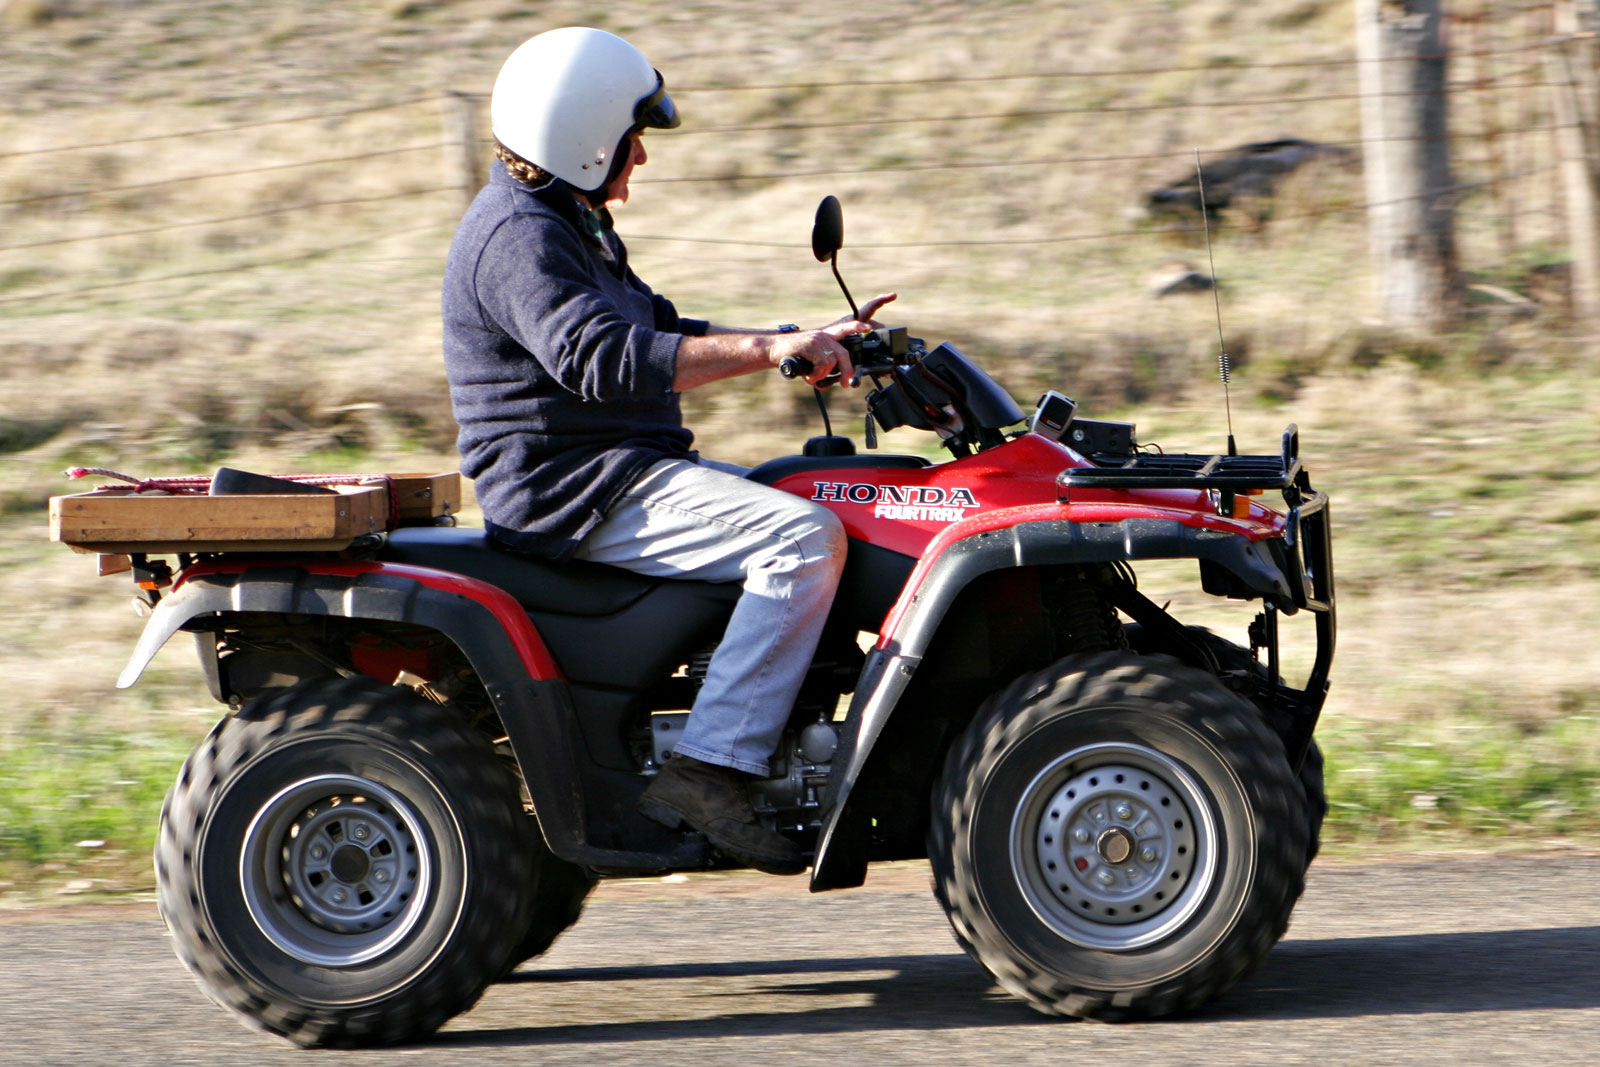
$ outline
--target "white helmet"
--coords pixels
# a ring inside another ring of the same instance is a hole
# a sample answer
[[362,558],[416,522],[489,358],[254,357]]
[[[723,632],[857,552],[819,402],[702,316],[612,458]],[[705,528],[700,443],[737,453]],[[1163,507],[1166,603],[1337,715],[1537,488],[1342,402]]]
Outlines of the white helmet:
[[545,32],[526,41],[504,62],[495,82],[491,102],[492,133],[508,150],[582,191],[593,192],[606,184],[627,135],[642,128],[675,128],[680,121],[662,78],[640,51],[619,37],[593,28],[571,27]]

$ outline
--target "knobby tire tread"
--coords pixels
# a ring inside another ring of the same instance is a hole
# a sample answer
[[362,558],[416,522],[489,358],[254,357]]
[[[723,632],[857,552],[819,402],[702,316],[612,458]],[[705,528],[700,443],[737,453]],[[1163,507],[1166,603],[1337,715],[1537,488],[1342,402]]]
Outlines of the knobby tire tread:
[[559,937],[579,920],[587,899],[599,879],[583,868],[562,860],[550,852],[535,821],[530,818],[526,821],[527,850],[532,860],[533,872],[530,880],[527,924],[522,936],[511,953],[504,970],[508,973],[524,962],[548,951]]
[[[525,821],[511,774],[499,763],[486,739],[439,707],[406,690],[361,677],[311,681],[266,695],[234,716],[224,717],[188,758],[164,804],[155,854],[159,909],[173,937],[174,950],[212,1000],[236,1013],[248,1025],[277,1034],[302,1047],[362,1047],[402,1043],[422,1039],[474,1004],[488,984],[504,972],[511,947],[505,933],[526,926],[529,901],[522,889],[531,873],[521,825]],[[453,804],[455,817],[474,842],[469,864],[483,883],[446,948],[420,975],[370,1005],[340,1008],[295,1003],[239,970],[215,939],[202,904],[193,851],[222,786],[270,746],[336,728],[354,728],[374,740],[384,740],[422,765]]]
[[[1317,741],[1312,738],[1298,773],[1305,796],[1305,810],[1309,839],[1306,861],[1307,868],[1319,853],[1322,825],[1328,810],[1324,781],[1325,759]],[[1255,677],[1258,685],[1266,683],[1266,669],[1247,648],[1230,641],[1202,626],[1189,626],[1185,629],[1194,639],[1203,643],[1211,652],[1223,670],[1243,673]],[[1252,700],[1263,720],[1282,738],[1288,728],[1281,711],[1275,712],[1269,705]],[[1143,630],[1135,624],[1130,629],[1130,641],[1138,651],[1149,653],[1159,650],[1140,639]],[[1253,688],[1245,685],[1241,694],[1248,697]]]
[[[1135,657],[1115,652],[1073,656],[1039,672],[1021,676],[982,704],[972,724],[951,748],[934,794],[929,849],[935,895],[948,916],[956,941],[1009,991],[1044,1013],[1115,1022],[1189,1012],[1215,999],[1253,971],[1287,930],[1292,909],[1303,890],[1307,845],[1304,792],[1284,759],[1282,745],[1249,703],[1221,686],[1215,677],[1163,657]],[[1110,704],[1129,697],[1168,704],[1199,705],[1198,723],[1218,750],[1231,754],[1240,780],[1257,812],[1256,890],[1226,936],[1194,966],[1152,986],[1122,990],[1086,988],[1037,969],[1008,948],[1004,936],[985,911],[974,872],[964,868],[958,839],[974,818],[968,784],[1012,746],[1064,706]]]

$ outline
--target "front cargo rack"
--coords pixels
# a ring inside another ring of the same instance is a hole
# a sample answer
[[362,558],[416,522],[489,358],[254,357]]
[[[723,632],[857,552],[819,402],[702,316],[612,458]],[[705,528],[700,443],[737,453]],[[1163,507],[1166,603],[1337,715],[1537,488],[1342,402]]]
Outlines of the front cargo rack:
[[1300,460],[1298,427],[1292,424],[1284,431],[1279,455],[1251,455],[1131,453],[1096,453],[1091,457],[1097,466],[1068,468],[1057,477],[1058,497],[1065,504],[1071,489],[1193,489],[1213,491],[1218,515],[1234,515],[1238,495],[1280,490],[1289,509],[1284,516],[1282,539],[1270,549],[1279,561],[1289,592],[1260,616],[1269,653],[1268,678],[1279,678],[1276,630],[1278,613],[1292,614],[1305,608],[1314,616],[1317,643],[1315,657],[1305,689],[1299,692],[1277,685],[1271,699],[1295,715],[1296,727],[1288,739],[1290,752],[1297,760],[1305,751],[1328,688],[1328,678],[1335,641],[1335,599],[1331,544],[1331,518],[1326,494],[1315,490]]
[[1298,425],[1290,424],[1284,431],[1279,455],[1227,455],[1140,453],[1102,457],[1108,464],[1066,469],[1057,476],[1058,499],[1066,503],[1072,489],[1189,489],[1213,491],[1216,514],[1226,517],[1242,517],[1247,513],[1239,497],[1269,490],[1280,490],[1288,509],[1284,529],[1285,547],[1294,562],[1285,568],[1292,590],[1291,604],[1326,612],[1332,596],[1330,534],[1326,495],[1314,490],[1299,457]]
[[1276,455],[1172,454],[1141,452],[1128,455],[1096,456],[1096,461],[1107,461],[1101,465],[1066,469],[1058,478],[1058,488],[1137,489],[1209,489],[1227,493],[1290,490],[1301,480],[1302,466],[1298,453],[1298,427],[1291,424],[1283,434],[1282,452]]

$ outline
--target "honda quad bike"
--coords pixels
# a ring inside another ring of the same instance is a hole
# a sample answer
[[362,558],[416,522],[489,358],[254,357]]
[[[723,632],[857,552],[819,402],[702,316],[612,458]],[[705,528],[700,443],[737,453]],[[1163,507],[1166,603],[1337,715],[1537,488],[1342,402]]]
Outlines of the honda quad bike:
[[[810,852],[812,891],[860,886],[874,861],[926,857],[958,943],[1006,989],[1045,1013],[1109,1020],[1158,1016],[1203,1005],[1251,972],[1285,931],[1316,846],[1325,805],[1315,727],[1326,692],[1335,632],[1328,498],[1312,488],[1291,426],[1275,455],[1166,454],[1139,448],[1131,425],[1076,418],[1069,398],[1048,392],[1030,416],[962,352],[891,328],[852,338],[857,373],[870,381],[868,434],[909,425],[938,432],[950,458],[864,453],[831,432],[748,476],[831,508],[849,533],[849,556],[831,616],[768,777],[748,785],[758,816]],[[153,611],[119,686],[132,685],[159,648],[181,630],[194,638],[210,692],[230,709],[184,764],[162,812],[156,855],[160,907],[178,953],[210,996],[253,1024],[303,1045],[353,1046],[418,1040],[473,1004],[487,985],[546,949],[577,917],[597,879],[731,866],[697,833],[660,826],[636,812],[638,797],[669,757],[740,587],[656,579],[586,563],[553,564],[500,549],[480,529],[389,521],[338,550],[287,542],[262,552],[179,542],[126,553]],[[1260,605],[1238,644],[1179,621],[1137,588],[1136,569],[1150,560],[1194,560],[1204,592]],[[1303,686],[1280,676],[1282,617],[1310,619],[1316,654]],[[836,268],[843,223],[830,197],[813,230],[814,252]]]

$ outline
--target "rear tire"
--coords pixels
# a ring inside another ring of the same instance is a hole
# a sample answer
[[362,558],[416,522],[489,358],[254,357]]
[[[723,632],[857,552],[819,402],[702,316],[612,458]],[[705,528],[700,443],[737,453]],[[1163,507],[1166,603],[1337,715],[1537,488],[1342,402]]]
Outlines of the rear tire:
[[587,897],[597,883],[596,877],[580,866],[559,859],[546,845],[537,826],[528,826],[527,848],[532,859],[532,872],[525,891],[527,899],[527,925],[510,956],[504,971],[509,973],[522,963],[548,951],[561,934],[577,922],[581,915]]
[[490,981],[503,973],[513,943],[505,933],[526,925],[524,887],[530,876],[517,787],[486,739],[413,692],[358,678],[310,681],[265,695],[235,716],[223,719],[187,760],[163,810],[156,854],[159,906],[179,955],[209,995],[249,1023],[303,1046],[371,1046],[418,1040],[473,1004]]
[[1158,1016],[1195,1008],[1219,995],[1253,970],[1283,933],[1302,886],[1307,844],[1302,791],[1278,741],[1250,704],[1209,675],[1167,660],[1122,653],[1070,657],[1044,672],[1023,677],[987,702],[949,755],[935,794],[929,846],[936,892],[963,947],[1008,990],[1045,1013],[1110,1020]]

